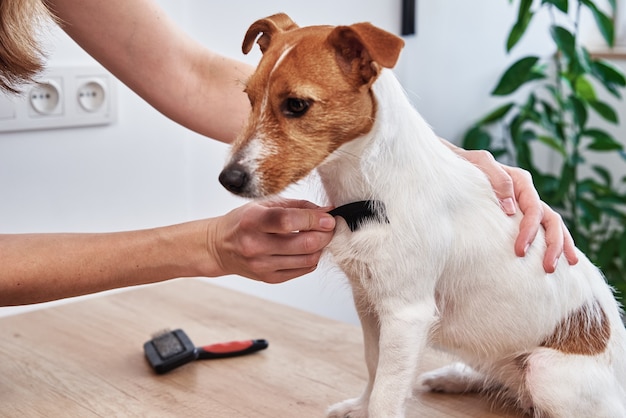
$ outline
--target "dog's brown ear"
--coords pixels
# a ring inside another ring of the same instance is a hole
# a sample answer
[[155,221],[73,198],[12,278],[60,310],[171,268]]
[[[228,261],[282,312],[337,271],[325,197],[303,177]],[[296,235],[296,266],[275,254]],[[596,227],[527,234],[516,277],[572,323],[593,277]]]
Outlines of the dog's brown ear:
[[246,34],[242,46],[243,54],[248,54],[252,48],[253,42],[261,32],[262,36],[257,41],[262,53],[266,51],[274,34],[298,28],[298,26],[293,22],[289,16],[283,13],[279,13],[263,19],[258,20],[251,25]]
[[369,23],[359,23],[349,26],[337,26],[328,37],[328,41],[335,50],[339,66],[347,73],[360,75],[364,84],[374,80],[380,71],[380,67],[391,68],[395,66],[404,43],[402,39]]

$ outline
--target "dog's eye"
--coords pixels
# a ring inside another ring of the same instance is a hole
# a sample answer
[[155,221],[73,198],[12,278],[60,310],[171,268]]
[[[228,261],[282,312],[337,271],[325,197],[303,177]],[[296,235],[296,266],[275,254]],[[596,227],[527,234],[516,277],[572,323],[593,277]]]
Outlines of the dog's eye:
[[286,116],[291,117],[299,117],[305,114],[309,108],[310,104],[307,100],[303,99],[295,98],[287,98],[283,104],[283,112]]

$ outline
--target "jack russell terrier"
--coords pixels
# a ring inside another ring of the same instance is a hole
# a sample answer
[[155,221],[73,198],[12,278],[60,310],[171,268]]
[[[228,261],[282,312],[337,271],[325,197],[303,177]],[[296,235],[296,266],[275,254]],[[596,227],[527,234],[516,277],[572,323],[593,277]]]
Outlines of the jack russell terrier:
[[[437,137],[413,107],[391,71],[404,44],[401,39],[368,23],[334,27],[326,26],[298,27],[286,14],[279,14],[253,22],[243,41],[243,53],[249,53],[256,39],[263,56],[256,71],[249,79],[245,89],[252,106],[249,121],[219,179],[232,193],[253,199],[273,196],[317,169],[331,204],[358,216],[348,223],[338,222],[330,253],[349,279],[362,327],[369,380],[362,396],[331,406],[328,417],[404,417],[406,400],[419,384],[436,391],[453,392],[480,391],[512,404],[537,417],[626,417],[626,331],[620,317],[620,308],[601,273],[581,253],[574,267],[561,259],[555,274],[545,274],[541,260],[545,245],[540,234],[523,259],[514,255],[513,246],[521,215],[509,217],[502,212],[488,180],[477,168],[452,152]],[[463,361],[416,377],[418,361],[427,343],[456,355]]]

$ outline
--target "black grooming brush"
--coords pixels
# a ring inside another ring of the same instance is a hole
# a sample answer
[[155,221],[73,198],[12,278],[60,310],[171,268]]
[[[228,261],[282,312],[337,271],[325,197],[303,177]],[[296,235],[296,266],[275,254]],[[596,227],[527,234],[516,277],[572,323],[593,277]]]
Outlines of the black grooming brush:
[[178,329],[173,331],[164,331],[156,335],[149,341],[144,344],[144,349],[145,355],[152,368],[159,374],[165,373],[190,362],[199,359],[215,359],[239,356],[262,350],[268,347],[268,343],[265,339],[260,339],[226,342],[197,347],[192,342],[182,329]]
[[383,223],[389,223],[389,219],[387,217],[385,207],[383,203],[379,201],[366,200],[349,203],[338,207],[328,212],[333,216],[340,216],[345,220],[352,232],[356,231],[364,221],[371,220]]

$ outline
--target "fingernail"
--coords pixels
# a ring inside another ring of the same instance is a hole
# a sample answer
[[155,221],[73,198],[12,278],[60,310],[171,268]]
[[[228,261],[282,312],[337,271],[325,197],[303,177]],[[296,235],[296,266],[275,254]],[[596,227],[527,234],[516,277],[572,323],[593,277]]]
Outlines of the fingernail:
[[512,215],[516,213],[516,209],[515,204],[512,198],[501,199],[500,202],[501,207],[507,215]]
[[558,265],[559,260],[558,258],[554,260],[553,265],[553,271],[555,271]]
[[330,230],[334,228],[335,226],[335,221],[333,217],[329,215],[328,216],[324,216],[320,218],[319,224],[321,228]]
[[529,242],[524,248],[523,252],[524,256],[527,254],[531,244]]

